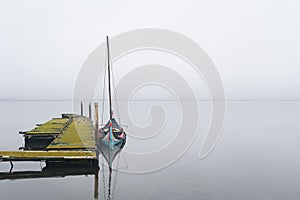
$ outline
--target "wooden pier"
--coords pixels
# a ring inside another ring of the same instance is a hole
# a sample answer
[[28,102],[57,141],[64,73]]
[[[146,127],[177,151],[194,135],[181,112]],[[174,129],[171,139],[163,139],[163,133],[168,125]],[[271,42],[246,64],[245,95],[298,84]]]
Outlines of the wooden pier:
[[[99,169],[96,167],[85,167],[83,168],[67,168],[51,169],[45,168],[41,171],[19,171],[7,173],[8,172],[0,172],[0,180],[8,180],[28,179],[43,178],[53,178],[57,177],[57,178],[69,176],[88,175],[95,175],[96,178],[95,181],[98,185],[98,173]],[[99,187],[95,187],[96,190]]]
[[62,114],[62,118],[54,118],[47,122],[42,124],[38,124],[34,129],[24,132],[19,132],[24,136],[25,142],[25,147],[19,151],[0,151],[0,162],[8,162],[25,161],[45,161],[47,165],[56,165],[58,166],[63,164],[70,165],[76,165],[80,166],[85,165],[98,165],[98,156],[95,137],[95,127],[91,119],[80,115],[70,114]]
[[0,154],[0,161],[39,161],[50,160],[48,161],[55,160],[78,160],[82,159],[87,160],[91,160],[96,159],[96,152],[90,151],[1,151]]

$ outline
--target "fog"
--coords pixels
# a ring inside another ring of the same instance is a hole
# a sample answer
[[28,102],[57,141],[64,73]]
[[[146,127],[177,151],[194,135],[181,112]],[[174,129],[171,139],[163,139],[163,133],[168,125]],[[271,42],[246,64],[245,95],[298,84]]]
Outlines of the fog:
[[94,0],[86,1],[46,1],[30,0],[24,1],[18,0],[10,1],[0,0],[0,99],[71,99],[76,78],[84,61],[92,51],[104,41],[106,35],[114,36],[124,32],[136,29],[149,27],[167,29],[175,31],[185,35],[199,44],[207,53],[213,61],[223,80],[227,99],[236,100],[295,100],[300,99],[300,81],[298,77],[300,70],[299,66],[300,62],[299,51],[300,41],[299,36],[300,32],[299,17],[300,2],[295,0],[281,0],[273,1],[269,0],[239,1],[235,0],[223,1],[219,0],[209,1],[189,0],[183,1],[159,0],[145,1],[130,0],[122,1],[98,1]]

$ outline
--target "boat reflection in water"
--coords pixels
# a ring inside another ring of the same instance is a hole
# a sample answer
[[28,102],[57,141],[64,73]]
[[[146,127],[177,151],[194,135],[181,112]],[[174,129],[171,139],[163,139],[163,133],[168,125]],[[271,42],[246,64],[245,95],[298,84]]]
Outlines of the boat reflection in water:
[[[105,181],[104,162],[102,162],[102,166],[103,184],[103,195],[104,195],[106,199],[112,199],[112,196],[115,188],[116,187],[112,188],[112,175],[113,171],[112,169],[113,163],[116,157],[121,155],[119,155],[119,154],[123,148],[126,142],[126,135],[122,127],[118,124],[114,118],[111,118],[103,128],[100,128],[98,136],[98,149],[101,154],[100,156],[102,156],[102,160],[105,160],[108,166],[109,171],[108,173],[107,194],[105,190],[106,183]],[[115,178],[116,176],[118,174],[115,174]],[[114,185],[115,183],[116,185],[116,179],[115,181]],[[117,173],[117,170],[114,171]],[[118,167],[118,162],[117,165]]]

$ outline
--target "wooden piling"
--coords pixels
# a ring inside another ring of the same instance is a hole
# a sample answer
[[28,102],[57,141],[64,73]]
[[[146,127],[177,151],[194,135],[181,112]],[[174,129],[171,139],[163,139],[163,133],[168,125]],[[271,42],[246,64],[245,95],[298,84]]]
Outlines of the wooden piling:
[[98,110],[99,112],[98,103],[96,102],[94,103],[95,111],[95,135],[96,145],[97,159],[99,158],[99,151],[98,153],[99,146],[98,137],[99,123],[99,119]]
[[89,117],[91,120],[91,103],[89,103]]
[[94,180],[94,199],[99,199],[99,170],[95,173]]

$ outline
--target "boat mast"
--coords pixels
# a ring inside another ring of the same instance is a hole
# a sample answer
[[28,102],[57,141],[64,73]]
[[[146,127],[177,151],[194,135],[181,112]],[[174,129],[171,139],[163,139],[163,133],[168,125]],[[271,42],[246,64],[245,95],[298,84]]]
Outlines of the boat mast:
[[110,149],[113,148],[112,139],[112,109],[111,94],[110,71],[110,57],[109,44],[109,40],[108,36],[106,36],[107,50],[108,67],[108,82],[109,98],[109,103],[110,119],[109,136],[108,138],[109,140],[108,152],[109,156],[109,168],[110,174],[112,171],[112,166],[111,168],[112,163]]
[[108,36],[106,36],[107,50],[108,67],[108,82],[109,98],[109,108],[110,116],[110,120],[112,120],[113,111],[112,110],[111,92],[111,88],[110,73],[110,55],[109,44],[109,40]]

